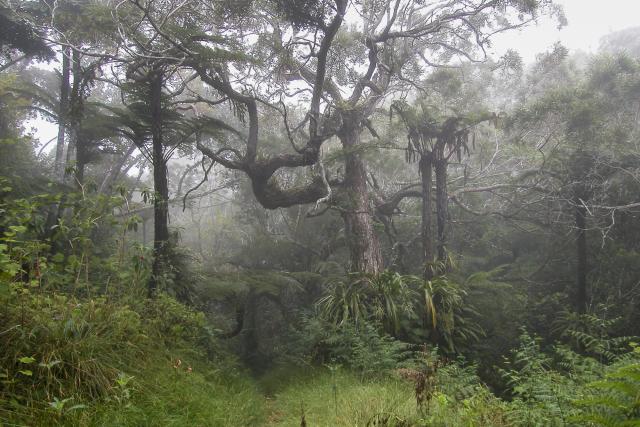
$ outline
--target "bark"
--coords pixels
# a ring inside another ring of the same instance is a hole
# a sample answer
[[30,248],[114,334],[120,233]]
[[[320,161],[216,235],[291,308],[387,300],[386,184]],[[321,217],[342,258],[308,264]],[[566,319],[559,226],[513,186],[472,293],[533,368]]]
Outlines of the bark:
[[378,237],[373,229],[372,214],[370,207],[366,176],[366,166],[357,150],[360,144],[360,137],[361,131],[360,120],[354,117],[346,117],[339,137],[345,152],[345,173],[344,180],[345,206],[342,214],[345,224],[345,237],[350,251],[351,271],[376,274],[383,270],[383,262],[380,244]]
[[151,78],[151,92],[150,97],[152,144],[152,153],[154,188],[154,258],[152,270],[152,276],[149,283],[149,294],[153,295],[157,289],[157,281],[162,272],[166,259],[169,238],[168,223],[168,194],[167,167],[164,157],[162,123],[162,74],[156,71]]
[[587,261],[587,249],[586,226],[586,208],[578,197],[575,201],[575,223],[578,235],[576,240],[577,262],[576,277],[577,281],[576,304],[577,311],[581,313],[585,313],[587,306],[587,279],[586,275],[588,266]]
[[419,163],[419,170],[421,178],[422,196],[421,217],[421,231],[423,255],[424,273],[423,271],[424,278],[428,280],[432,278],[433,274],[433,270],[430,265],[433,260],[433,235],[431,226],[432,222],[432,205],[431,198],[432,176],[432,169],[431,154],[427,155],[421,155]]
[[446,263],[447,259],[447,252],[446,248],[447,242],[448,201],[447,184],[447,167],[448,165],[446,159],[439,159],[434,162],[436,179],[436,206],[437,228],[437,253],[438,261]]
[[69,166],[73,160],[74,164],[74,175],[77,186],[81,186],[84,180],[84,171],[87,157],[86,152],[86,141],[80,140],[80,128],[82,120],[84,96],[82,92],[82,71],[80,61],[80,53],[74,49],[72,56],[72,65],[71,65],[73,80],[69,102],[70,111],[68,117],[69,139],[66,162]]
[[315,202],[327,195],[326,186],[322,177],[315,177],[308,185],[291,188],[283,188],[274,175],[279,169],[310,166],[318,163],[321,145],[334,134],[331,122],[319,112],[323,99],[323,93],[328,92],[334,100],[341,101],[340,90],[327,75],[327,60],[332,43],[340,28],[348,5],[347,0],[335,0],[336,13],[329,24],[323,28],[324,36],[315,55],[317,63],[315,73],[302,64],[292,67],[296,71],[291,74],[291,78],[299,77],[313,82],[313,91],[308,112],[309,118],[309,137],[306,144],[294,154],[282,154],[265,158],[258,158],[259,133],[259,123],[257,99],[234,89],[225,75],[221,75],[215,67],[209,68],[210,64],[188,60],[184,64],[192,67],[198,74],[203,82],[236,102],[245,106],[248,118],[249,133],[247,137],[245,154],[227,147],[216,152],[198,143],[197,148],[210,158],[227,168],[244,171],[252,181],[253,192],[261,205],[268,209],[274,209]]
[[69,48],[65,48],[62,53],[62,71],[58,117],[58,129],[54,168],[54,174],[57,179],[62,181],[64,177],[65,161],[64,156],[66,124],[66,120],[69,104],[70,80],[70,75],[71,69],[70,58],[71,52]]

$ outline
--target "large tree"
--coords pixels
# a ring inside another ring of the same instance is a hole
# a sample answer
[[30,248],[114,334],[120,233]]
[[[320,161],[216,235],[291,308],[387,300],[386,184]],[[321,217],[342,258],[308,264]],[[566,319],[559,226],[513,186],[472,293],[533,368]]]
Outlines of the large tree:
[[[230,103],[246,127],[243,138],[219,138],[212,144],[200,143],[199,147],[206,156],[228,168],[244,172],[250,180],[257,200],[266,208],[273,209],[323,200],[331,202],[344,218],[346,240],[351,251],[351,270],[374,273],[384,268],[380,244],[373,226],[373,214],[367,181],[367,168],[363,154],[368,148],[366,130],[376,135],[370,119],[378,107],[395,96],[406,96],[415,86],[424,72],[434,67],[486,59],[491,36],[503,31],[525,25],[542,13],[558,11],[550,1],[491,0],[434,2],[429,4],[416,0],[397,0],[350,2],[346,0],[277,0],[237,4],[229,2],[199,1],[168,2],[127,0],[108,4],[120,42],[118,55],[145,62],[151,67],[170,67],[172,72],[189,67],[213,92],[196,100],[210,104]],[[342,151],[341,173],[331,178],[322,167],[303,185],[289,187],[278,178],[283,169],[315,166],[320,161],[322,145],[331,139],[339,141]],[[292,149],[266,150],[261,131],[262,122],[277,119]],[[187,76],[184,83],[187,88],[193,76]]]
[[[337,0],[324,2],[276,1],[274,10],[260,10],[254,24],[264,36],[256,38],[237,33],[242,44],[268,66],[211,67],[197,55],[191,56],[192,64],[203,81],[247,110],[249,131],[244,150],[224,146],[216,150],[201,145],[203,153],[227,167],[245,172],[251,180],[255,195],[262,205],[271,209],[316,201],[329,195],[343,216],[347,241],[351,252],[351,268],[356,271],[376,273],[383,268],[380,245],[372,223],[372,211],[367,184],[367,168],[362,154],[366,146],[362,131],[368,129],[375,135],[369,117],[392,95],[409,92],[425,69],[457,61],[480,61],[484,59],[490,35],[521,26],[534,19],[542,8],[551,6],[549,2],[440,2],[428,5],[412,0],[353,3]],[[323,143],[334,136],[339,140],[343,150],[344,175],[335,181],[318,174],[304,187],[285,188],[277,179],[280,168],[312,166],[318,162]],[[259,104],[280,113],[294,152],[268,155],[260,153]],[[302,121],[294,125],[287,123],[287,103],[308,99]]]

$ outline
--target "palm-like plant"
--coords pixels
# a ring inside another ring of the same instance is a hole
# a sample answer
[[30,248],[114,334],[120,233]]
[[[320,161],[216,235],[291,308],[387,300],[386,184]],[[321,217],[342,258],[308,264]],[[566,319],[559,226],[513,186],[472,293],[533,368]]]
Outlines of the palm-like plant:
[[467,343],[471,341],[477,341],[483,333],[481,327],[468,320],[469,315],[477,315],[474,309],[465,302],[467,292],[454,282],[450,280],[445,276],[439,276],[430,280],[422,281],[420,291],[421,298],[418,309],[423,315],[425,326],[431,329],[430,339],[452,353],[456,351],[457,344]]
[[328,283],[329,289],[327,293],[317,301],[321,316],[331,323],[339,326],[349,322],[353,322],[357,325],[367,317],[368,311],[365,302],[364,293],[359,282],[357,281],[335,279]]
[[376,320],[380,321],[387,332],[394,333],[399,332],[401,320],[403,316],[411,315],[415,293],[409,286],[415,279],[420,280],[414,276],[403,276],[396,272],[386,270],[378,275],[368,275],[361,278],[361,281],[368,282],[373,289],[373,297],[372,302],[373,310],[373,314]]
[[401,317],[412,309],[411,299],[413,295],[404,276],[387,270],[378,275],[368,274],[351,274],[347,280],[335,280],[329,283],[329,292],[317,302],[322,316],[333,324],[340,325],[352,320],[357,325],[365,319],[372,319],[381,323],[386,332],[397,333],[399,329]]
[[321,316],[332,324],[339,326],[352,321],[356,326],[367,320],[372,320],[382,325],[384,332],[397,336],[403,325],[423,319],[420,336],[426,337],[435,344],[439,344],[449,352],[456,352],[456,344],[477,340],[482,333],[481,328],[467,320],[467,315],[473,311],[464,301],[466,293],[460,286],[443,276],[426,281],[419,277],[410,275],[403,275],[387,270],[378,275],[352,275],[346,280],[335,280],[329,283],[329,291],[317,303]]

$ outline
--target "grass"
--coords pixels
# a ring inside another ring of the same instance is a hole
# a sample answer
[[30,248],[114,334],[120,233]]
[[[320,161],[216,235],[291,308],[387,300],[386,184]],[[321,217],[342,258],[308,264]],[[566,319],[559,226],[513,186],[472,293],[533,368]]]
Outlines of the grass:
[[173,360],[157,360],[148,364],[139,374],[139,378],[131,392],[131,400],[122,404],[116,402],[98,409],[89,416],[90,421],[85,425],[100,426],[264,426],[265,412],[263,398],[249,377],[240,372],[223,372],[203,363],[192,366],[189,372],[186,360],[180,367],[176,368]]
[[[381,425],[392,427],[425,426],[450,427],[473,427],[477,426],[502,427],[514,425],[507,420],[508,405],[498,399],[483,386],[475,386],[468,396],[455,398],[454,394],[460,394],[458,390],[446,391],[439,386],[428,405],[419,410],[416,405],[413,383],[390,375],[365,379],[355,373],[339,369],[318,368],[313,370],[295,371],[283,369],[269,373],[260,380],[260,386],[267,396],[268,426],[300,426],[303,414],[307,426],[314,427],[345,426],[356,427],[360,426]],[[455,376],[461,372],[443,372],[439,381],[453,385],[460,382]]]
[[271,396],[267,399],[269,411],[268,425],[277,426],[300,426],[303,413],[307,426],[349,426],[353,427],[371,425],[378,417],[387,419],[390,425],[399,425],[403,422],[408,422],[417,416],[415,401],[411,384],[403,380],[387,377],[362,381],[359,376],[349,372],[337,370],[332,372],[327,369],[318,369],[313,371],[301,372],[282,371],[273,373],[261,380],[262,389]]
[[203,316],[165,296],[142,302],[135,307],[129,307],[121,301],[109,301],[103,298],[84,300],[58,295],[33,295],[20,300],[0,300],[9,303],[0,305],[0,332],[0,425],[68,426],[259,426],[265,423],[264,399],[253,381],[224,349],[217,349],[216,340],[208,335]]
[[32,295],[0,306],[0,324],[8,325],[0,330],[0,373],[0,425],[84,426],[301,426],[303,417],[307,426],[360,426],[375,425],[398,426],[505,426],[506,405],[478,384],[474,373],[467,369],[445,368],[438,371],[438,387],[434,392],[427,411],[417,410],[413,383],[388,374],[373,377],[333,367],[274,369],[258,381],[251,378],[209,332],[204,316],[165,296],[128,305],[123,301],[110,301],[104,298],[84,300],[60,295]]

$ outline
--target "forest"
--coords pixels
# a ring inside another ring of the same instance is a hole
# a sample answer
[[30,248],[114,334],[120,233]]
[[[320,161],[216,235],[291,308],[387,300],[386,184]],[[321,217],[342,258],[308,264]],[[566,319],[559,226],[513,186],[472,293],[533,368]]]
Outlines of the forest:
[[640,426],[640,27],[620,29],[603,36],[596,50],[580,51],[556,42],[526,61],[515,42],[497,54],[494,45],[528,32],[543,19],[561,29],[572,24],[560,1],[544,0],[0,0],[0,426]]

